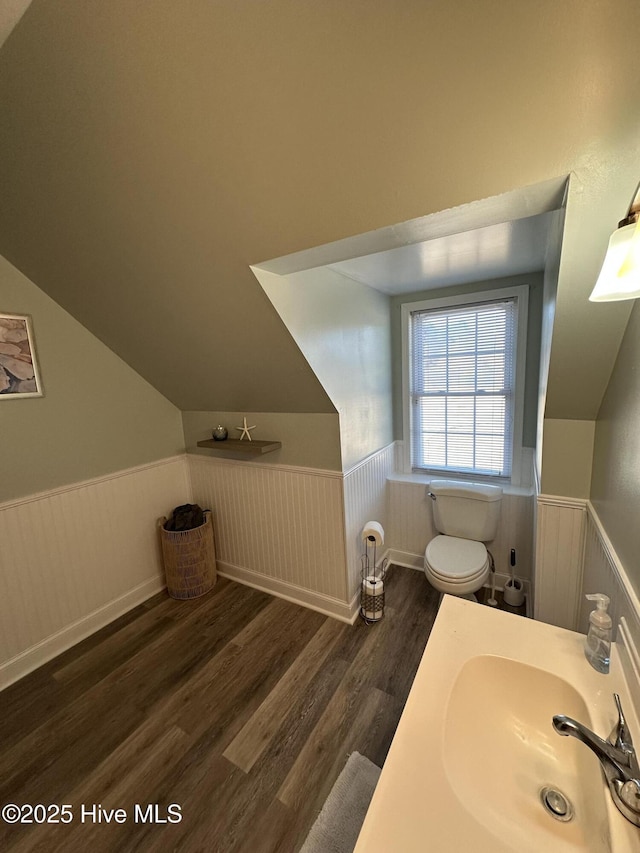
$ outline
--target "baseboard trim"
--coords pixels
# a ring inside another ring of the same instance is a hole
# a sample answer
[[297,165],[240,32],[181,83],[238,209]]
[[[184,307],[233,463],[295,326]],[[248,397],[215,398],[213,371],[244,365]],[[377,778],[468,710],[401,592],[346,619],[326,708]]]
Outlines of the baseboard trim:
[[0,665],[0,691],[86,638],[162,590],[165,586],[164,578],[154,576],[115,599],[22,652],[13,658]]
[[357,620],[360,614],[361,596],[361,592],[359,588],[351,600],[350,607],[350,611],[351,615],[349,620],[349,624],[353,625]]
[[[357,617],[357,595],[348,603],[332,597],[269,577],[246,568],[217,560],[217,574],[232,580],[321,613],[352,625]],[[354,614],[354,605],[356,609]]]
[[412,553],[390,548],[387,553],[389,562],[403,567],[422,571],[424,568],[424,555],[416,555]]

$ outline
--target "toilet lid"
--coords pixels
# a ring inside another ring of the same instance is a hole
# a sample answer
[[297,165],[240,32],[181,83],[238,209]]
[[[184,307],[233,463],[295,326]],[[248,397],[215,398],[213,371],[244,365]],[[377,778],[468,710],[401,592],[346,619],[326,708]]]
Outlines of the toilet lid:
[[487,561],[487,550],[483,543],[477,541],[442,535],[439,535],[432,540],[426,548],[425,557],[433,572],[453,581],[461,581],[479,574],[484,571]]

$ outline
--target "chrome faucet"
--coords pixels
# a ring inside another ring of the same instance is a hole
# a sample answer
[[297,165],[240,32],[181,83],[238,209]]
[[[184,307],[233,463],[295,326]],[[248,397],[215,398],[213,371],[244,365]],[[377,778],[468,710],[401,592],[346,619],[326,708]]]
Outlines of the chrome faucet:
[[640,826],[640,768],[630,733],[625,720],[618,694],[613,694],[618,713],[618,720],[608,740],[603,740],[583,725],[564,715],[554,715],[553,720],[553,727],[559,735],[575,737],[592,750],[599,760],[614,803],[621,813],[636,826]]

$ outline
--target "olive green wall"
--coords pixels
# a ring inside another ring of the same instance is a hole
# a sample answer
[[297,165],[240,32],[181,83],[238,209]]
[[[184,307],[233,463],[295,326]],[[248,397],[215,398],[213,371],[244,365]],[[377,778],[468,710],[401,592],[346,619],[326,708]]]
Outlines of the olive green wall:
[[561,265],[549,385],[549,418],[594,420],[629,311],[622,306],[601,310],[586,301],[613,226],[623,216],[637,178],[640,4],[621,0],[542,0],[506,3],[502,0],[324,0],[320,2],[175,0],[34,0],[0,51],[0,252],[184,411],[333,412],[331,402],[249,269],[251,264],[445,210],[574,172],[579,186],[568,212],[568,238]]
[[230,455],[224,444],[220,444],[220,451],[198,448],[196,442],[212,438],[212,429],[219,424],[227,428],[229,438],[239,438],[240,432],[236,427],[242,424],[245,416],[249,425],[255,425],[256,429],[251,431],[252,438],[259,440],[273,440],[282,442],[282,447],[258,458],[261,464],[283,464],[295,466],[340,471],[341,467],[339,418],[337,414],[236,412],[189,412],[182,413],[186,448],[188,452],[198,453],[204,456],[218,456],[247,460],[247,455],[237,454]]
[[258,269],[253,271],[314,371],[338,412],[340,430],[337,451],[341,457],[341,470],[348,470],[372,453],[388,445],[392,440],[392,406],[389,297],[373,288],[349,278],[328,267],[318,267],[282,276]]
[[553,419],[545,418],[543,429],[543,469],[540,489],[543,494],[580,498],[588,498],[590,493],[595,426],[594,420]]
[[640,304],[636,299],[596,424],[591,491],[591,500],[636,591],[640,595],[640,375]]
[[0,312],[31,315],[36,349],[44,391],[44,397],[18,399],[0,398],[0,502],[51,489],[174,455],[185,451],[180,411],[44,293],[0,256]]

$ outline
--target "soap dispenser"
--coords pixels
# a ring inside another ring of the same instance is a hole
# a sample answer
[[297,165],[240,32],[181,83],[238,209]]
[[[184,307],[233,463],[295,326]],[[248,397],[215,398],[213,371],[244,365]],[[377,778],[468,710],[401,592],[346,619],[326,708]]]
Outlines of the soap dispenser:
[[599,672],[605,674],[609,672],[612,635],[612,619],[607,611],[610,601],[609,597],[604,594],[599,593],[585,596],[589,600],[597,602],[597,608],[591,612],[589,618],[590,622],[585,645],[585,655],[591,666]]

